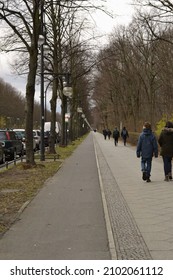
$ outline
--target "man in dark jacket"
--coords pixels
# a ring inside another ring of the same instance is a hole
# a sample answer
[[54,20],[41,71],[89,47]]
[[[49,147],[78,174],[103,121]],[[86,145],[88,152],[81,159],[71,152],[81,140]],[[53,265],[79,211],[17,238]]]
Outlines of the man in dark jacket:
[[143,174],[142,178],[147,182],[151,182],[150,178],[151,174],[152,160],[153,155],[156,157],[158,157],[158,146],[157,141],[155,136],[152,132],[151,128],[151,124],[149,122],[145,122],[143,127],[143,131],[140,135],[138,140],[136,152],[138,158],[139,157],[141,156],[141,169]]
[[105,138],[105,141],[108,135],[107,129],[103,129],[104,140]]
[[118,143],[118,140],[120,136],[120,135],[119,131],[117,127],[116,126],[113,132],[113,135],[115,147]]
[[124,146],[126,146],[127,137],[129,137],[128,131],[127,131],[126,127],[123,127],[122,131],[121,132],[121,136],[123,140]]
[[172,166],[173,148],[173,123],[169,121],[168,121],[165,126],[160,135],[158,141],[161,148],[161,153],[160,153],[163,159],[164,169],[165,179],[163,180],[168,181],[172,179]]
[[110,129],[107,130],[108,139],[110,139],[112,132],[111,133]]

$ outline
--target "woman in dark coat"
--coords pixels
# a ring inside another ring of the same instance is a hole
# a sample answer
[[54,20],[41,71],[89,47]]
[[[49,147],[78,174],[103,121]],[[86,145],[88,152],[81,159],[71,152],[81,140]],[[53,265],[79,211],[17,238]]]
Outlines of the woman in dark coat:
[[161,152],[160,153],[163,159],[164,170],[165,178],[165,179],[163,180],[168,181],[172,179],[172,166],[173,148],[173,123],[169,121],[168,121],[165,126],[160,135],[158,141],[161,148]]

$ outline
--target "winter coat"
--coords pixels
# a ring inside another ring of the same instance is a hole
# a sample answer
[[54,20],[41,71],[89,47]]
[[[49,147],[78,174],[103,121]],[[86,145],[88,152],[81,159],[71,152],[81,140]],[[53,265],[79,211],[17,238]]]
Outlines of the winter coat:
[[113,132],[113,137],[114,139],[118,139],[120,135],[119,131],[117,130],[119,129],[115,129]]
[[103,131],[103,135],[107,136],[108,134],[107,130],[105,128]]
[[157,141],[155,136],[150,129],[144,128],[142,133],[140,134],[137,145],[137,149],[136,151],[137,157],[148,158],[152,158],[153,156],[158,157],[158,146]]
[[127,139],[125,138],[129,137],[128,131],[126,129],[122,129],[121,133],[121,137],[124,139]]
[[108,128],[107,135],[110,137],[112,133]]
[[160,154],[163,156],[168,156],[173,157],[173,128],[167,128],[165,127],[162,131],[159,137],[158,141],[161,148],[161,150]]

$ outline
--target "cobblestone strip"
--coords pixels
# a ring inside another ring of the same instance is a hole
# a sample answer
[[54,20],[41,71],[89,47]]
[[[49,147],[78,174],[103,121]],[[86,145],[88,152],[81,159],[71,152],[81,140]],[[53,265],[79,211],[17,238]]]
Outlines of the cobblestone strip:
[[140,232],[129,208],[110,169],[105,159],[97,142],[95,143],[98,159],[103,185],[104,190],[107,203],[107,206],[110,218],[115,245],[117,257],[117,259],[122,260],[126,259],[127,260],[151,260],[152,258],[147,247],[143,238]]

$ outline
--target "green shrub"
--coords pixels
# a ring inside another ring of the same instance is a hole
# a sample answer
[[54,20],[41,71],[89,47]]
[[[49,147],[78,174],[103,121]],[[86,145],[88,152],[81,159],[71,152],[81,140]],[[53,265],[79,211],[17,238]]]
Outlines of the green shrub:
[[167,115],[163,115],[161,120],[156,124],[156,128],[155,132],[157,136],[159,136],[166,123],[168,120],[173,122],[173,114],[169,119]]

